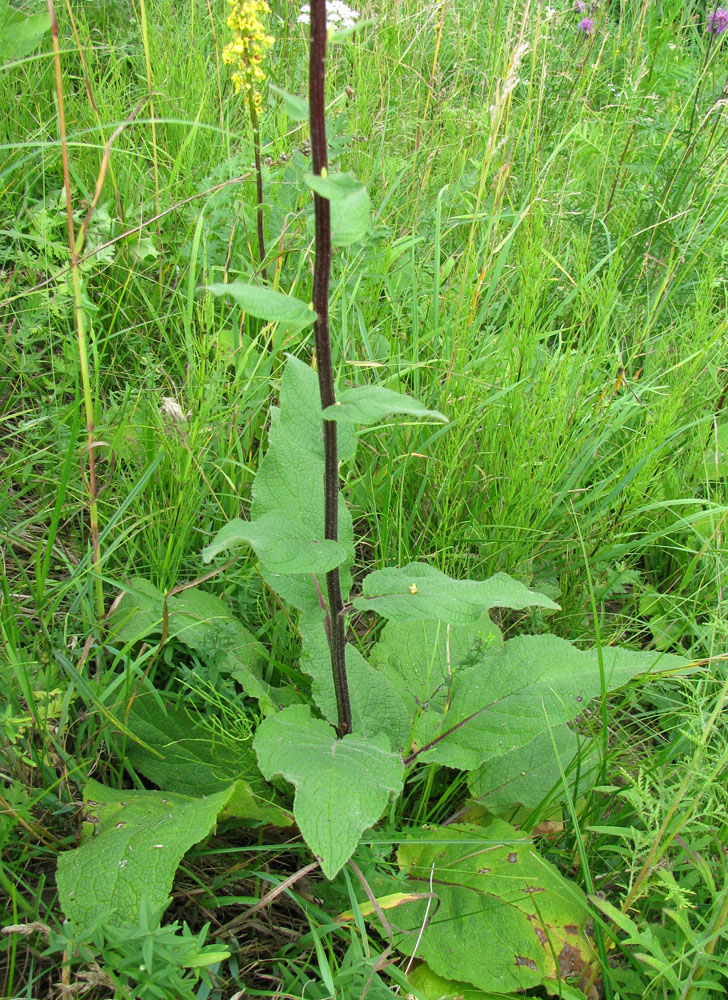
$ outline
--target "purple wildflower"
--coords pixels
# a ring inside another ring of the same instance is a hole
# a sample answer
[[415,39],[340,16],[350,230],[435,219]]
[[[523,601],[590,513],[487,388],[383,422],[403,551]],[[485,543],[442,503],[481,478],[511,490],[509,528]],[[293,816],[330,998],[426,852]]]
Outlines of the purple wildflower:
[[728,29],[728,9],[724,8],[718,8],[707,16],[707,31],[716,34],[721,34]]
[[587,10],[587,3],[583,0],[574,0],[574,12],[580,14],[585,14]]
[[578,23],[577,27],[585,36],[589,36],[592,32],[594,27],[594,22],[592,18],[585,17]]

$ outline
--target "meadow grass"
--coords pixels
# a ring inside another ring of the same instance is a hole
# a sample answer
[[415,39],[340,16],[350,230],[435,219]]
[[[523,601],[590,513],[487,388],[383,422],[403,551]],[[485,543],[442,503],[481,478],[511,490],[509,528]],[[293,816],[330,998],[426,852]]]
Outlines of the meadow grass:
[[[684,652],[707,663],[698,679],[627,690],[589,721],[602,754],[602,785],[563,812],[557,798],[518,822],[560,821],[549,835],[548,855],[601,898],[605,995],[616,998],[718,996],[725,989],[726,878],[726,530],[728,177],[724,89],[726,37],[705,32],[706,5],[632,0],[595,7],[593,34],[580,33],[571,4],[384,1],[361,10],[376,22],[330,49],[329,84],[331,157],[366,181],[374,205],[368,239],[335,257],[331,294],[333,347],[341,386],[375,382],[410,393],[450,417],[447,426],[382,425],[363,433],[356,463],[341,472],[358,534],[358,570],[424,558],[453,575],[482,578],[501,570],[556,597],[563,610],[554,616],[522,613],[500,621],[511,634],[534,626],[579,642],[610,641]],[[108,136],[136,110],[116,139],[80,265],[95,439],[99,564],[90,549],[88,451],[69,259],[54,71],[50,43],[4,70],[0,96],[2,315],[0,406],[3,715],[0,817],[2,924],[47,925],[52,949],[40,928],[4,937],[0,996],[55,997],[65,951],[53,878],[57,853],[76,842],[80,785],[90,773],[119,788],[129,781],[119,720],[142,679],[172,700],[191,699],[223,734],[254,725],[255,713],[187,651],[116,647],[101,618],[132,576],[143,577],[165,592],[203,576],[200,552],[222,523],[246,511],[286,351],[311,360],[311,336],[274,330],[197,290],[207,283],[259,275],[252,136],[220,55],[227,35],[223,0],[58,4],[72,203],[77,228],[87,212]],[[263,996],[356,997],[372,972],[371,998],[405,982],[401,969],[373,965],[374,936],[333,919],[358,898],[348,885],[295,884],[257,928],[270,944],[259,947],[241,933],[232,958],[218,968],[220,988],[197,996],[233,997],[239,979]],[[268,278],[306,302],[311,296],[311,227],[305,187],[308,132],[272,94],[261,117]],[[212,932],[300,867],[294,845],[225,830],[188,854],[175,886],[175,913],[197,930],[215,915]],[[271,677],[298,687],[295,628],[256,572],[253,557],[205,582],[265,644]],[[381,835],[361,855],[372,863],[409,823],[442,822],[458,810],[467,792],[450,774],[431,766],[420,770]],[[306,93],[306,39],[293,2],[272,5],[271,81],[288,93]],[[102,974],[139,957],[129,929],[122,941],[102,936],[83,943],[93,997],[114,991]]]

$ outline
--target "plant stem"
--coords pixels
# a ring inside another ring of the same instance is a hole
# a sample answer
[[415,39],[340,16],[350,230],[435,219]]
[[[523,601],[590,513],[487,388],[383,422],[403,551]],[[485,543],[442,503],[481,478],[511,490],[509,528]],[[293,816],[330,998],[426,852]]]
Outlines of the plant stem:
[[100,626],[104,617],[104,597],[101,573],[95,451],[94,405],[89,368],[82,285],[79,260],[85,234],[85,224],[76,239],[70,191],[70,175],[61,71],[58,25],[53,0],[48,0],[54,58],[56,90],[58,109],[70,259],[79,359],[87,432],[88,492],[88,505],[96,604],[96,615]]
[[[255,161],[256,179],[257,213],[257,237],[261,276],[265,282],[267,278],[265,263],[266,252],[265,247],[263,225],[263,184],[261,158],[261,149],[259,125],[254,96],[254,92],[252,88],[248,91],[248,99],[249,111],[253,135],[254,157]],[[269,342],[269,350],[273,344]]]
[[140,16],[147,82],[147,88],[150,112],[155,196],[155,211],[158,249],[159,253],[158,268],[158,282],[160,294],[162,289],[164,256],[162,243],[161,228],[159,220],[161,214],[160,203],[160,191],[157,136],[152,72],[151,63],[146,4],[146,0],[140,0]]
[[[329,201],[314,192],[315,228],[315,261],[313,283],[313,306],[317,317],[314,326],[318,376],[322,410],[335,403],[329,327],[328,300],[332,251]],[[327,176],[327,146],[325,120],[325,65],[327,36],[326,17],[326,0],[310,0],[309,110],[313,171],[315,175]],[[338,567],[326,573],[330,626],[330,649],[338,718],[337,732],[340,738],[352,731],[352,719],[345,660],[346,628]],[[338,540],[339,473],[338,472],[337,422],[324,420],[323,425],[325,464],[324,479],[325,539]]]

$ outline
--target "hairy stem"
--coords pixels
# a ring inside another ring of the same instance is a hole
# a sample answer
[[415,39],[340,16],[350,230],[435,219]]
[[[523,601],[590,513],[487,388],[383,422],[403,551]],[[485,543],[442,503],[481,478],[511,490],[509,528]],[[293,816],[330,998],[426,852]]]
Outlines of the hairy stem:
[[[313,284],[313,305],[316,315],[314,330],[321,404],[323,409],[335,403],[329,327],[328,300],[332,251],[329,201],[314,193],[315,227],[315,262]],[[325,120],[325,65],[327,36],[326,17],[326,0],[310,0],[310,19],[309,108],[313,174],[323,176],[327,174],[327,146]],[[330,649],[338,718],[337,732],[340,738],[352,731],[352,719],[345,662],[346,624],[341,591],[339,569],[335,568],[326,574],[330,627]],[[324,485],[325,511],[325,539],[338,540],[339,473],[336,422],[323,420],[325,462]]]

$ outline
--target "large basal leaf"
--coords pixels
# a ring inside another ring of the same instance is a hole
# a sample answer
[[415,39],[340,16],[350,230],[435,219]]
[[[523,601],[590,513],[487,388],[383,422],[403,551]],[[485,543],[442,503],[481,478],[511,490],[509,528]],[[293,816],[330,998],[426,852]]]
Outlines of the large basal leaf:
[[389,568],[369,573],[363,581],[362,596],[353,602],[357,610],[371,610],[392,621],[407,622],[426,620],[442,620],[454,625],[474,622],[487,610],[498,607],[518,610],[528,607],[540,607],[557,610],[559,606],[544,595],[530,590],[505,574],[499,573],[485,581],[455,580],[425,563],[413,562],[402,568]]
[[[433,676],[431,694],[423,690],[431,709],[416,719],[414,742],[415,748],[431,747],[420,754],[420,758],[471,772],[469,784],[474,797],[498,806],[512,801],[535,806],[559,779],[559,766],[553,750],[552,736],[565,767],[576,739],[565,726],[584,712],[590,701],[602,692],[599,650],[581,650],[554,635],[528,636],[512,638],[501,648],[486,653],[478,663],[455,672],[448,693],[447,710],[438,710],[442,701]],[[690,665],[684,658],[627,649],[602,648],[601,656],[605,691],[614,691],[637,675],[656,670],[675,670]],[[435,645],[408,643],[409,666],[415,672],[423,655],[443,659],[443,640],[439,638]]]
[[391,752],[383,736],[370,739],[352,734],[338,741],[334,729],[326,722],[313,718],[307,706],[292,706],[264,720],[258,729],[254,742],[260,768],[265,778],[283,777],[295,786],[294,815],[305,841],[320,860],[323,873],[332,879],[353,853],[363,832],[378,821],[391,798],[401,791],[404,771],[400,756]]
[[[416,964],[407,977],[409,984],[413,987],[427,1000],[519,1000],[523,1000],[523,994],[484,991],[464,982],[448,980],[435,974],[423,961]],[[546,982],[546,988],[561,1000],[584,1000],[584,993],[563,980],[552,985]],[[593,988],[593,995],[597,996],[597,991]]]
[[[384,674],[374,669],[352,644],[348,643],[346,649],[346,663],[354,733],[370,738],[383,733],[394,750],[404,754],[409,742],[411,724],[406,708],[396,688]],[[323,623],[323,615],[321,611],[300,615],[298,626],[302,641],[300,669],[313,679],[312,694],[317,706],[328,721],[335,725],[337,718],[337,708],[333,682],[330,650]]]
[[562,785],[562,771],[578,796],[592,787],[599,768],[600,758],[594,747],[589,745],[584,749],[585,739],[581,739],[566,725],[554,725],[548,730],[541,730],[530,742],[497,756],[491,757],[468,778],[471,791],[477,788],[477,799],[493,811],[518,803],[532,808]]
[[439,719],[445,712],[451,700],[453,679],[463,670],[481,662],[488,653],[503,647],[503,639],[499,629],[485,612],[476,620],[467,624],[452,625],[442,621],[421,621],[404,624],[389,622],[384,628],[380,639],[371,652],[371,663],[395,688],[404,704],[412,727],[419,716],[429,711]]
[[448,418],[438,411],[428,409],[421,403],[415,399],[378,385],[354,387],[340,393],[334,406],[327,407],[323,412],[324,419],[345,423],[361,424],[367,426],[377,423],[386,417],[395,414],[446,422]]
[[428,1000],[504,1000],[518,1000],[517,995],[510,993],[506,994],[480,990],[467,983],[451,981],[437,975],[423,962],[418,962],[407,976],[408,983]]
[[[415,625],[387,624],[371,661],[396,687],[412,720],[412,751],[419,751],[419,759],[473,772],[469,779],[472,795],[494,807],[517,802],[534,807],[561,779],[554,743],[565,772],[577,748],[577,738],[565,725],[584,712],[590,701],[602,692],[599,650],[582,651],[555,636],[519,636],[503,644],[490,640],[484,620],[481,632],[430,622]],[[604,648],[602,654],[605,690],[615,690],[637,675],[653,671],[686,668],[688,660],[649,652]],[[588,777],[586,766],[580,774],[583,781]]]
[[234,783],[235,790],[225,809],[224,818],[234,818],[249,822],[288,826],[292,823],[292,816],[277,803],[275,792],[263,779],[257,766],[251,740],[239,741],[235,747],[223,742],[183,710],[163,709],[153,697],[141,695],[135,700],[127,721],[129,730],[156,753],[132,742],[127,745],[126,756],[133,767],[164,790],[187,795],[207,796],[228,788]]
[[543,729],[528,743],[489,758],[468,776],[468,784],[472,793],[492,811],[518,803],[530,807],[536,806],[554,790],[560,791],[563,785],[562,772],[575,795],[582,795],[591,788],[598,774],[601,759],[595,746],[587,739],[581,738],[566,725],[551,725],[550,729]]
[[170,792],[113,790],[90,780],[84,788],[85,814],[93,832],[82,845],[59,856],[56,878],[60,901],[66,916],[80,928],[88,925],[100,916],[136,921],[142,898],[146,898],[153,908],[163,907],[168,901],[174,875],[184,853],[209,834],[234,793],[232,785],[208,797],[194,798]]
[[216,296],[227,296],[233,298],[245,312],[255,317],[271,322],[276,322],[293,329],[300,329],[315,323],[316,315],[311,306],[289,295],[264,287],[237,282],[227,284],[219,283],[205,286],[204,290]]
[[[265,712],[278,709],[276,693],[261,678],[268,659],[265,649],[252,633],[233,617],[229,608],[223,600],[198,588],[191,588],[167,599],[168,630],[166,639],[179,641],[196,653],[207,663],[224,673],[231,673],[249,696],[257,699]],[[163,632],[165,595],[144,578],[133,578],[109,620],[112,639],[117,642],[132,643]]]
[[531,988],[544,984],[552,990],[561,978],[588,978],[597,959],[585,932],[589,915],[584,892],[561,876],[555,867],[538,855],[531,842],[507,823],[495,819],[489,826],[461,825],[422,830],[416,842],[400,844],[398,862],[413,892],[434,893],[434,900],[405,903],[388,916],[402,933],[395,936],[395,946],[403,953],[420,957],[435,974],[447,980],[463,981],[485,991],[506,992]]
[[[324,519],[323,479],[324,475],[323,427],[317,376],[315,372],[293,357],[289,357],[281,381],[279,410],[272,410],[268,450],[261,462],[253,488],[252,517],[257,520],[270,513],[283,514],[303,525],[312,538],[322,538]],[[318,591],[312,573],[305,577],[270,571],[263,566],[262,571],[267,582],[280,596],[302,611],[315,611],[320,607]],[[353,561],[353,532],[350,514],[342,500],[339,505],[339,544],[344,546],[348,554],[340,569],[342,589],[345,599],[351,585],[350,566]],[[342,461],[354,454],[355,436],[351,433],[340,438],[339,456]],[[324,580],[319,580],[319,588],[325,592]]]
[[235,518],[219,530],[212,543],[203,550],[203,560],[208,562],[221,552],[244,545],[252,547],[266,570],[271,573],[296,575],[316,573],[323,575],[346,560],[348,552],[347,547],[339,543],[316,536],[302,524],[283,511],[272,511],[253,521],[245,521]]
[[[422,757],[444,763],[454,755],[465,769],[474,769],[469,781],[472,794],[480,799],[482,776],[490,787],[485,770],[501,757],[523,748],[541,736],[540,746],[546,753],[550,744],[550,733],[583,713],[591,700],[601,694],[600,658],[598,649],[583,651],[554,636],[517,636],[461,677],[453,696],[445,728],[465,722]],[[687,667],[690,662],[680,657],[608,647],[601,650],[605,691],[616,690],[636,676],[656,670],[673,670]],[[544,795],[543,774],[534,773],[532,781],[520,783],[522,803],[526,805],[536,804]],[[557,765],[551,749],[553,783],[559,780]],[[557,745],[564,745],[557,737]]]

